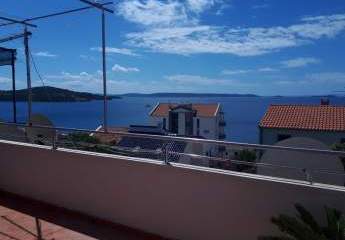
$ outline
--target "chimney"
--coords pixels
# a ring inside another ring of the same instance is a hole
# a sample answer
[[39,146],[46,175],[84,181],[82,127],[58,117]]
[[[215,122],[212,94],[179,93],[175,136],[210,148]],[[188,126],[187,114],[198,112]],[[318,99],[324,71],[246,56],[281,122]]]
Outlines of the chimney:
[[321,98],[321,100],[320,105],[325,106],[326,106],[330,105],[330,101],[329,98]]

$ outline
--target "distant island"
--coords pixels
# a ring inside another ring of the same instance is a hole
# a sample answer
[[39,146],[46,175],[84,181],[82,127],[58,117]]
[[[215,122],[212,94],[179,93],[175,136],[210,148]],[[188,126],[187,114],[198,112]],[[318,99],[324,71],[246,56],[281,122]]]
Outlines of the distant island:
[[118,96],[129,97],[167,97],[171,98],[176,97],[259,97],[258,95],[252,94],[231,94],[219,93],[221,94],[213,93],[153,93],[149,94],[137,93],[126,93],[128,94],[123,94]]
[[[86,92],[80,92],[48,86],[42,87],[32,87],[32,101],[39,102],[83,102],[95,100],[103,100],[103,96],[99,94],[95,94]],[[0,101],[12,101],[12,90],[0,90]],[[27,101],[27,89],[16,90],[16,101]],[[116,96],[109,96],[108,99],[116,99],[122,97]]]

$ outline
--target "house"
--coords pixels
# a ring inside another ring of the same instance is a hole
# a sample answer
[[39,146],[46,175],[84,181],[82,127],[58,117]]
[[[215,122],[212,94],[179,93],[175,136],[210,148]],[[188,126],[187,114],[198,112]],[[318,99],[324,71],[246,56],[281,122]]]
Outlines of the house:
[[270,106],[259,124],[260,138],[260,143],[263,144],[272,145],[280,141],[293,137],[305,137],[317,140],[329,146],[330,146],[336,143],[345,143],[345,106],[334,106],[326,104],[316,105],[272,105]]
[[221,108],[220,104],[216,103],[205,104],[187,104],[165,103],[158,103],[153,109],[150,114],[152,123],[156,125],[160,125],[162,128],[170,133],[178,136],[199,137],[207,139],[224,140],[225,138],[224,128],[226,124],[224,120],[224,113]]
[[[150,113],[151,120],[152,124],[160,126],[163,129],[170,135],[182,136],[218,140],[224,140],[225,138],[224,128],[226,125],[224,118],[224,113],[221,108],[221,105],[217,103],[179,104],[173,103],[158,103]],[[208,156],[219,156],[226,149],[222,146],[202,144],[189,144],[186,148],[185,152],[197,153]],[[204,164],[208,166],[208,163]]]

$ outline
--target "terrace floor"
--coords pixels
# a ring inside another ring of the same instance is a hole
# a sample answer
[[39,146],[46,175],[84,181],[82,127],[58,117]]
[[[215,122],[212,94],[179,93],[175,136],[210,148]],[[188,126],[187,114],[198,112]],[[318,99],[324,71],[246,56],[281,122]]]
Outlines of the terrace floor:
[[[79,213],[45,204],[40,202],[27,199],[5,192],[0,191],[0,240],[33,240],[37,239],[52,240],[81,240],[102,239],[107,240],[122,239],[126,240],[137,239],[164,239],[164,238],[124,226],[93,218]],[[36,216],[39,221],[40,228],[37,227]]]

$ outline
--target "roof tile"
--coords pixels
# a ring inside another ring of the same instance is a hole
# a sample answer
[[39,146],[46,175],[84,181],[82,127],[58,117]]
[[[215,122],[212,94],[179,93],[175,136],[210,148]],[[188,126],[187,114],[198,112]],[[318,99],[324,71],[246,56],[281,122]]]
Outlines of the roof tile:
[[271,105],[261,120],[259,126],[265,128],[273,128],[296,129],[310,130],[327,131],[345,131],[345,106],[315,105]]
[[[197,116],[200,117],[213,117],[216,115],[219,108],[219,104],[215,103],[211,103],[209,104],[203,103],[205,104],[199,103],[201,104],[192,104],[192,109],[197,111]],[[182,106],[185,104],[169,103],[159,103],[152,111],[150,115],[156,117],[164,117],[168,116],[169,110],[176,107],[180,105]]]

